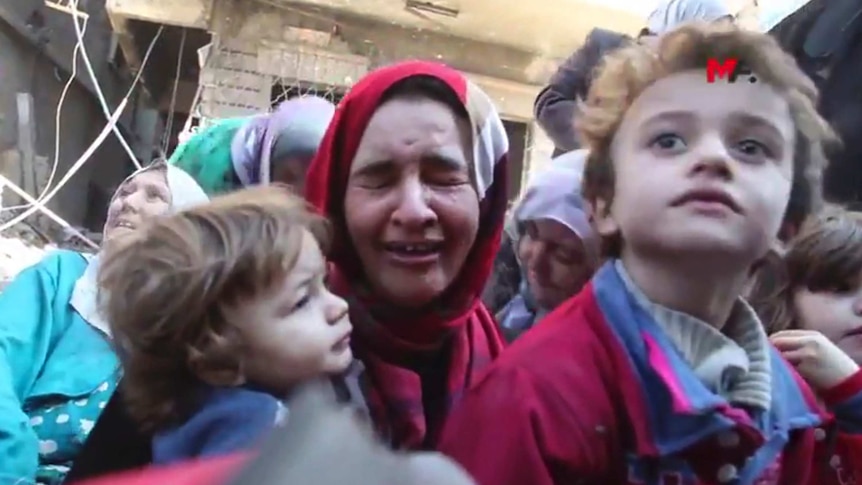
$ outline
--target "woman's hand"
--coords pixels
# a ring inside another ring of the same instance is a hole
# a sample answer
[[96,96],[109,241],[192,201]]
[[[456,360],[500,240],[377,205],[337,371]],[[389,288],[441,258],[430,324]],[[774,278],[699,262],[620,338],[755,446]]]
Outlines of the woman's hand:
[[786,330],[775,333],[769,338],[785,359],[789,361],[809,384],[813,388],[817,391],[825,391],[839,384],[856,373],[859,369],[858,365],[832,342],[819,332],[806,330]]

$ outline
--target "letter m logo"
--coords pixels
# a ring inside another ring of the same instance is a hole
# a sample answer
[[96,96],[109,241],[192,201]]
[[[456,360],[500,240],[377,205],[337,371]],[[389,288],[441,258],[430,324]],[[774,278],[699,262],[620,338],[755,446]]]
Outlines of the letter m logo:
[[711,58],[707,60],[706,73],[708,83],[715,83],[717,79],[721,79],[728,78],[728,82],[734,82],[736,75],[737,59],[727,59],[720,63],[717,59]]

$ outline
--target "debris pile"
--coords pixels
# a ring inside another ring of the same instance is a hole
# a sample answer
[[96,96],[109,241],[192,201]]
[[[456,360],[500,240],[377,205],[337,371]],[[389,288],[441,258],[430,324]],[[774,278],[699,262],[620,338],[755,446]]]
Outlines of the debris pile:
[[0,288],[2,288],[22,270],[38,262],[46,252],[56,249],[55,245],[49,244],[34,230],[26,224],[19,224],[0,235]]
[[[78,240],[68,232],[60,230],[50,234],[38,229],[39,224],[31,224],[27,221],[18,224],[0,234],[0,290],[22,270],[40,261],[46,253],[58,249],[68,249],[81,252],[92,252],[91,248]],[[100,239],[99,235],[78,229],[86,236],[98,244]],[[9,213],[0,214],[0,225],[11,219],[15,214]]]

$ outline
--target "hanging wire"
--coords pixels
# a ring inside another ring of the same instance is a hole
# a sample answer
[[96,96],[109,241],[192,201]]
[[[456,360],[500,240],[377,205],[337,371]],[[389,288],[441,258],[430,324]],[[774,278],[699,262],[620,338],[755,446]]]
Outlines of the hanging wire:
[[187,37],[187,29],[183,28],[177,59],[176,70],[168,115],[162,141],[162,153],[167,157],[173,130],[173,124],[176,106],[176,101],[183,62],[183,57],[185,45]]
[[[162,33],[164,26],[160,26],[158,31],[151,41],[140,67],[127,92],[115,111],[110,116],[108,122],[101,132],[58,183],[42,200],[38,200],[22,213],[0,226],[0,233],[14,226],[36,212],[46,210],[45,205],[56,196],[65,185],[90,158],[109,135],[116,125],[140,80],[151,53]],[[7,182],[7,186],[12,184]]]

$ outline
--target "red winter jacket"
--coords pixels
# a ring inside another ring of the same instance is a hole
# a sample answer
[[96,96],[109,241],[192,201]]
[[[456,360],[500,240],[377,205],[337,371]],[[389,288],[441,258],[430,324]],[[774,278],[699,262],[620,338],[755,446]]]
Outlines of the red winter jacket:
[[516,341],[476,384],[450,416],[439,449],[461,463],[481,485],[561,485],[578,484],[685,485],[718,484],[844,485],[856,483],[862,472],[862,371],[824,396],[830,410],[822,409],[805,383],[773,348],[771,355],[772,403],[770,411],[742,410],[706,389],[652,319],[636,304],[611,263],[602,268],[585,290],[546,317],[541,324]]

